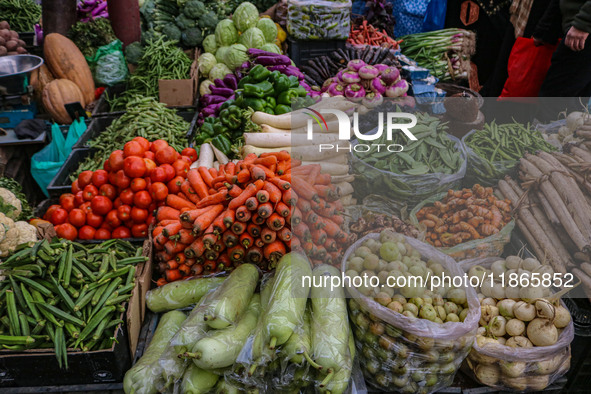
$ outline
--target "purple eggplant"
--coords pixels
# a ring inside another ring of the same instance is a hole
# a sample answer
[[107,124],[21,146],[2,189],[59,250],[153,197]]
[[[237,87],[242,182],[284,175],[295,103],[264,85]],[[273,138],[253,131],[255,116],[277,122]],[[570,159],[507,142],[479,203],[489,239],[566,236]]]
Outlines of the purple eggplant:
[[230,87],[226,85],[222,79],[216,78],[213,82],[216,87],[224,88],[228,88]]
[[215,104],[222,103],[228,100],[228,98],[226,97],[215,95],[211,94],[213,95],[206,95],[201,97],[200,102],[202,106],[207,107],[212,104]]
[[237,80],[235,75],[233,74],[227,74],[223,79],[224,84],[229,88],[233,90],[236,90],[237,88]]
[[358,72],[359,76],[363,79],[371,80],[375,78],[379,75],[379,70],[375,67],[370,65],[366,65],[362,67],[358,70]]
[[361,79],[359,75],[356,71],[346,71],[342,73],[342,77],[341,78],[344,83],[349,84],[353,83],[357,83],[361,81]]
[[397,82],[400,76],[400,74],[399,70],[395,67],[388,67],[387,69],[382,72],[380,76],[384,83],[388,86],[390,86]]
[[[382,95],[385,94],[387,86],[384,82],[380,77],[375,77],[371,82],[371,91],[378,93]],[[213,89],[212,92],[213,94]]]
[[360,84],[356,83],[352,83],[345,88],[344,93],[346,97],[351,99],[353,101],[360,101],[365,97],[366,93],[365,89]]
[[252,57],[256,58],[260,56],[283,56],[272,52],[265,51],[260,49],[252,48],[251,48],[247,50],[247,54]]
[[94,17],[101,13],[101,12],[107,8],[107,2],[105,1],[101,3],[91,12],[91,15]]
[[210,84],[210,89],[212,94],[222,96],[227,98],[233,95],[234,94],[234,90],[229,88],[224,88],[211,85]]
[[251,67],[251,62],[247,61],[243,62],[239,68],[241,70],[249,70]]
[[348,62],[347,67],[349,70],[357,72],[360,68],[366,65],[366,64],[363,60],[359,59],[355,59]]
[[260,56],[255,59],[255,63],[265,66],[291,65],[291,61],[289,57],[282,55],[276,55],[275,53],[275,56]]
[[331,96],[343,96],[344,94],[344,90],[345,90],[344,86],[337,83],[332,83],[326,90],[327,93]]
[[383,96],[379,93],[374,92],[370,92],[366,94],[366,96],[362,99],[362,103],[365,107],[370,108],[374,108],[382,104],[383,102]]
[[298,68],[291,65],[280,65],[276,66],[268,66],[267,68],[271,71],[279,71],[283,74],[287,75],[288,76],[296,76],[300,81],[304,79],[304,75]]

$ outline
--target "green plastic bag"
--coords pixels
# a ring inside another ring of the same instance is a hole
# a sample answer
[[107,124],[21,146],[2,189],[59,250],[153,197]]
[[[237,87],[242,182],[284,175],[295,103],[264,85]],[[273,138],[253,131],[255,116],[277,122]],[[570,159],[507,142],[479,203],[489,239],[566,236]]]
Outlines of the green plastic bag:
[[32,156],[31,161],[31,174],[42,190],[45,195],[49,197],[47,187],[51,181],[57,174],[59,170],[71,152],[74,145],[86,129],[86,123],[82,117],[71,124],[66,139],[63,134],[58,125],[54,123],[51,130],[52,140],[48,145]]
[[127,63],[124,55],[121,41],[116,40],[106,45],[99,47],[95,55],[91,58],[86,57],[86,59],[93,71],[94,78],[97,84],[103,86],[111,86],[123,82],[127,79],[128,73]]

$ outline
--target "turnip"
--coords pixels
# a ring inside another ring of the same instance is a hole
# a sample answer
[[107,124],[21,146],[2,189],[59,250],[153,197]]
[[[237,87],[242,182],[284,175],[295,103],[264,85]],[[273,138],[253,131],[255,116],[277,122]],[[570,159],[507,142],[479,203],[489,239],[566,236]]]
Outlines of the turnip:
[[513,299],[511,300],[518,301],[519,299],[519,292],[520,288],[518,287],[511,287],[509,286],[505,288],[505,294],[508,299]]
[[502,299],[506,297],[505,287],[502,284],[498,283],[494,283],[492,287],[492,292],[491,297],[497,299]]
[[496,340],[499,344],[504,346],[506,343],[506,339],[503,337],[500,337],[496,338]]
[[407,303],[403,305],[403,309],[405,312],[409,312],[413,314],[415,317],[417,316],[419,311],[418,307],[414,304],[410,303]]
[[489,324],[489,330],[492,335],[496,337],[501,337],[505,335],[506,333],[506,326],[507,320],[502,316],[494,316],[491,320]]
[[527,327],[527,335],[530,341],[536,346],[549,346],[553,345],[557,342],[558,338],[558,333],[557,329],[551,321],[547,319],[540,318],[536,318],[530,322]]
[[531,258],[525,258],[520,264],[520,268],[532,272],[537,268],[541,266],[541,264],[537,259]]
[[525,331],[525,323],[522,321],[518,319],[511,319],[507,322],[506,326],[506,330],[507,334],[513,337],[516,336],[521,336]]
[[393,301],[397,301],[398,302],[402,305],[405,305],[407,302],[406,298],[400,294],[397,294],[392,297]]
[[459,305],[463,305],[467,301],[466,294],[464,289],[460,289],[456,288],[450,290],[447,295],[447,298],[454,303]]
[[482,281],[485,276],[486,276],[487,272],[487,270],[483,267],[479,265],[474,265],[476,266],[471,267],[468,272],[468,275],[470,278],[475,277]]
[[448,301],[449,302],[445,302],[444,307],[446,314],[454,313],[458,313],[458,307],[455,303]]
[[486,327],[480,326],[479,326],[477,330],[477,335],[483,336],[486,335]]
[[539,376],[531,376],[527,377],[527,381],[528,387],[529,390],[540,391],[544,390],[550,383],[548,375],[543,375]]
[[520,257],[516,256],[510,256],[505,259],[505,264],[508,269],[515,269],[519,268],[519,266],[522,260]]
[[499,315],[499,309],[495,306],[486,305],[481,307],[481,317],[479,322],[481,326],[486,326],[494,317]]
[[542,375],[546,375],[552,373],[557,370],[561,363],[562,363],[562,359],[563,355],[561,354],[552,358],[545,360],[540,361],[535,364],[536,374]]
[[535,301],[534,305],[536,309],[536,313],[537,317],[542,318],[549,319],[547,320],[553,321],[556,315],[555,308],[553,304],[547,300],[543,299],[539,299]]
[[544,292],[542,287],[522,287],[519,292],[520,298],[525,302],[529,303],[533,303],[538,299],[543,297],[544,296]]
[[510,347],[519,348],[529,348],[533,347],[533,345],[531,341],[527,338],[523,336],[514,336],[516,337],[512,337],[507,340],[505,345]]
[[519,301],[514,305],[513,312],[514,316],[518,319],[522,321],[527,322],[533,320],[536,316],[536,310],[534,306],[523,301]]
[[469,310],[468,308],[464,308],[459,315],[459,320],[463,322],[466,318],[469,312]]
[[433,264],[431,264],[430,267],[433,271],[434,275],[439,276],[440,276],[443,274],[444,270],[443,266],[441,264],[437,263]]
[[553,322],[553,323],[558,329],[564,328],[569,324],[571,320],[571,316],[569,311],[565,308],[563,306],[559,305],[559,306],[555,307],[555,316]]
[[514,300],[510,299],[504,299],[500,301],[495,305],[499,308],[499,311],[500,315],[510,319],[514,317],[513,309],[516,303]]
[[489,305],[492,306],[497,306],[497,303],[494,298],[488,297],[481,301],[481,306]]
[[480,290],[482,294],[486,297],[492,297],[492,292],[493,294],[492,288],[492,284],[487,280],[482,283]]
[[545,274],[549,274],[553,276],[554,272],[553,268],[549,265],[541,265],[532,271],[532,272],[540,274],[539,277],[541,277]]
[[503,379],[503,383],[509,387],[517,391],[523,391],[527,389],[528,385],[528,378],[524,376],[520,376],[522,377],[510,378],[505,378]]
[[403,313],[403,306],[397,301],[391,301],[387,306],[387,308],[394,311],[399,313]]
[[527,278],[527,280],[531,279],[531,272],[522,268],[518,268],[517,271],[517,280],[519,281],[524,280],[524,282]]
[[498,278],[505,273],[506,269],[505,262],[505,260],[497,260],[491,264],[491,270],[495,278]]
[[527,365],[525,362],[518,362],[500,361],[499,365],[503,374],[510,378],[514,378],[522,376],[525,372]]
[[500,375],[498,367],[494,365],[489,365],[479,364],[474,371],[476,378],[483,384],[489,386],[494,386],[499,380]]
[[445,321],[448,322],[459,322],[460,320],[458,315],[454,313],[449,313],[451,314],[447,314]]

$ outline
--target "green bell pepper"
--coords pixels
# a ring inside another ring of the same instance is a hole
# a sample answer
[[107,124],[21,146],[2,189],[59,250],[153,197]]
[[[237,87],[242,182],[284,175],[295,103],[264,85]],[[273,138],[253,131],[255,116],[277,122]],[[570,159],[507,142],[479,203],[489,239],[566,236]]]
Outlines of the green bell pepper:
[[228,137],[224,135],[219,135],[215,137],[214,137],[211,142],[214,146],[227,156],[231,154],[232,152],[231,147],[232,149],[232,144]]
[[229,133],[229,129],[220,122],[219,124],[214,125],[215,136],[216,136]]
[[296,88],[293,89],[298,92],[298,97],[306,97],[308,94],[307,90],[304,87],[300,85]]
[[299,85],[299,79],[295,76],[291,75],[293,76],[289,76],[288,78],[290,82],[290,88],[296,88],[301,85]]
[[239,81],[237,85],[239,90],[243,88],[245,84],[250,83],[255,83],[256,81],[248,75],[247,75]]
[[248,77],[249,77],[254,81],[256,82],[260,82],[269,78],[271,74],[271,72],[265,67],[261,65],[255,65],[249,72]]
[[277,103],[286,105],[291,106],[293,100],[300,96],[297,90],[293,88],[291,88],[286,91],[280,93],[277,99]]
[[252,98],[248,97],[243,99],[243,103],[241,107],[244,108],[252,108],[252,110],[257,111],[262,111],[266,105],[266,103],[265,99],[259,98]]
[[274,85],[275,95],[277,95],[284,91],[288,90],[290,87],[291,83],[288,76],[281,74],[274,81]]
[[[214,126],[215,123],[208,122],[204,122],[200,128],[199,129],[199,135],[204,135],[209,137],[213,137],[215,135]],[[212,117],[212,119],[216,119],[214,118]],[[208,119],[210,118],[205,118]]]
[[232,105],[227,108],[223,109],[220,113],[219,117],[222,124],[230,129],[235,129],[239,128],[242,124],[242,116],[241,118],[242,111],[237,105]]
[[291,112],[291,107],[287,105],[282,104],[278,104],[274,109],[275,115],[279,115]]
[[274,97],[268,97],[264,100],[266,101],[266,105],[271,107],[273,108],[277,105],[276,101]]
[[263,81],[256,84],[244,84],[244,96],[247,97],[263,98],[267,96],[273,95],[274,90],[271,82],[267,81]]
[[273,115],[275,114],[274,107],[269,106],[265,106],[262,112],[264,112],[268,114]]
[[223,103],[220,107],[220,111],[226,109],[235,104],[235,100],[233,99],[229,99]]

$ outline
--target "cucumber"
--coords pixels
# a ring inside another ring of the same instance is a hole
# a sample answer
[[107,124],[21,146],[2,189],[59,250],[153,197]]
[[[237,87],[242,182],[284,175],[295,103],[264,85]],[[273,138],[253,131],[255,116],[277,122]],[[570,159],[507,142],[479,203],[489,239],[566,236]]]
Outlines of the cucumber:
[[303,321],[303,326],[295,330],[288,340],[281,349],[281,355],[291,362],[297,364],[302,364],[306,356],[309,357],[311,347],[310,340],[310,313],[308,309],[305,310]]
[[173,282],[149,291],[146,295],[146,305],[151,311],[157,313],[184,308],[198,303],[202,297],[212,290],[216,288],[224,282],[225,278],[219,277],[212,277],[208,278],[200,278]]
[[203,338],[194,345],[191,352],[188,356],[193,357],[193,362],[200,368],[209,370],[228,367],[235,363],[236,359],[249,336],[255,328],[261,311],[260,295],[254,294],[247,309],[239,320],[236,325],[228,327],[224,329],[210,332],[211,335]]
[[271,296],[265,319],[265,325],[268,330],[269,344],[269,348],[273,349],[277,346],[283,345],[290,337],[296,328],[301,326],[308,296],[310,291],[309,286],[304,286],[303,276],[311,277],[312,273],[308,260],[302,255],[295,253],[289,253],[282,257],[277,267]]
[[163,315],[151,341],[140,360],[125,374],[124,381],[124,391],[128,394],[154,394],[158,393],[156,386],[158,377],[153,374],[154,369],[153,366],[167,349],[169,341],[175,334],[187,317],[183,312],[177,311],[172,311]]
[[233,271],[220,287],[214,291],[213,300],[207,308],[204,315],[204,319],[210,328],[219,329],[225,328],[232,324],[235,324],[240,316],[248,305],[256,288],[259,277],[259,270],[255,265],[249,264],[242,264]]
[[219,378],[219,376],[200,368],[193,364],[190,364],[183,375],[180,392],[184,394],[204,394],[209,392],[216,384]]

